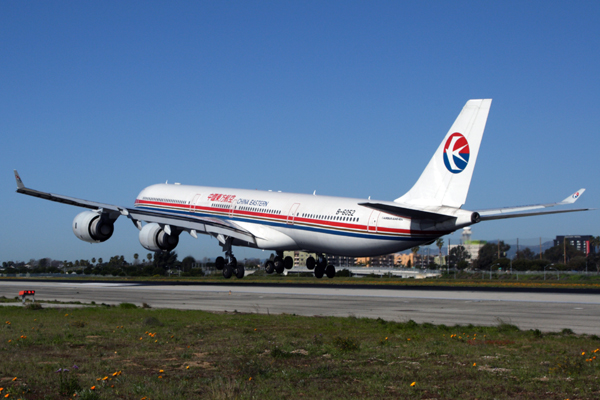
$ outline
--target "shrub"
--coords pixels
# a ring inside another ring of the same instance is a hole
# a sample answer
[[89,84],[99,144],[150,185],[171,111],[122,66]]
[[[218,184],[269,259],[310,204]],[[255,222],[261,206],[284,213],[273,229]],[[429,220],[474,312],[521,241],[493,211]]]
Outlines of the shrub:
[[358,342],[354,339],[353,338],[336,336],[333,340],[333,342],[336,347],[342,351],[347,351],[345,352],[358,350],[360,346]]
[[30,303],[26,305],[25,308],[29,310],[40,310],[42,309],[42,305],[39,303]]
[[283,351],[277,347],[271,351],[271,356],[274,358],[289,358],[293,355],[291,353]]
[[147,326],[163,326],[163,322],[162,324],[157,318],[153,317],[149,317],[144,320],[144,325]]

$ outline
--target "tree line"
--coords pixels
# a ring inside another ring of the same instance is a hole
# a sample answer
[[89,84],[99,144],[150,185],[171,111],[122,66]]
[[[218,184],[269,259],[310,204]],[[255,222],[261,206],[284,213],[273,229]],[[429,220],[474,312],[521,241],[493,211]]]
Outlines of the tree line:
[[457,246],[451,249],[448,262],[451,268],[464,269],[471,268],[481,270],[500,270],[533,271],[541,271],[550,266],[558,271],[593,271],[600,272],[600,254],[594,250],[600,246],[600,235],[590,242],[591,251],[586,255],[567,242],[558,244],[542,252],[541,256],[527,247],[516,252],[515,256],[511,259],[507,258],[507,253],[511,246],[502,241],[495,243],[487,243],[479,249],[477,258],[473,260],[472,265],[467,261],[471,256],[464,246]]
[[[182,276],[202,276],[204,272],[215,268],[214,260],[206,258],[197,261],[192,255],[179,260],[176,251],[148,253],[144,259],[140,258],[139,254],[135,252],[133,263],[128,263],[123,255],[112,256],[107,262],[101,258],[88,260],[62,261],[45,258],[23,262],[6,261],[2,263],[2,273],[9,274],[21,274],[28,273],[37,274],[60,273],[74,273],[84,275],[121,276],[167,276],[175,273]],[[237,262],[244,263],[247,268],[261,264],[259,259],[244,259]]]

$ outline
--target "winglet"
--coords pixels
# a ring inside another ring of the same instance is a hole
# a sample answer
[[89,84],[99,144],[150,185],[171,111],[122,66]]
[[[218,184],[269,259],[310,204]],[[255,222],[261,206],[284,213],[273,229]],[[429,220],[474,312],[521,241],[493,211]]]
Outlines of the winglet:
[[14,173],[18,189],[22,189],[25,188],[25,187],[16,169],[15,168]]
[[579,190],[559,203],[560,204],[571,204],[575,202],[586,189],[584,188],[583,188]]

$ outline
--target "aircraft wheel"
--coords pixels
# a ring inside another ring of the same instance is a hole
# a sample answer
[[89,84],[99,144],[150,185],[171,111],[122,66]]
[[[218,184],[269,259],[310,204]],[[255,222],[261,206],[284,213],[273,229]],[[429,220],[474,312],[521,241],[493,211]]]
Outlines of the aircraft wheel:
[[272,274],[275,270],[275,266],[273,262],[274,261],[268,260],[265,264],[265,272],[268,274]]
[[215,263],[217,270],[222,270],[225,265],[225,259],[221,256],[220,256],[216,258]]
[[316,262],[316,261],[314,257],[311,256],[307,258],[306,262],[306,266],[309,270],[313,270],[315,268]]
[[314,274],[316,278],[320,279],[323,277],[325,270],[324,266],[322,265],[317,265],[314,270]]
[[237,259],[235,257],[231,256],[230,261],[228,265],[235,268],[237,265]]
[[279,274],[281,274],[283,272],[284,268],[284,262],[282,258],[278,256],[275,256],[273,263],[274,261],[275,271]]
[[294,261],[292,257],[288,256],[284,258],[284,265],[285,269],[292,269],[294,264]]
[[239,279],[243,278],[245,275],[245,271],[244,266],[240,265],[236,267],[234,272],[235,272],[236,277]]
[[224,268],[223,266],[223,274],[224,278],[228,279],[232,276],[233,272],[233,268],[229,266],[225,266]]
[[330,264],[325,268],[325,273],[328,278],[330,278],[330,279],[335,277],[335,273],[336,273],[334,265]]

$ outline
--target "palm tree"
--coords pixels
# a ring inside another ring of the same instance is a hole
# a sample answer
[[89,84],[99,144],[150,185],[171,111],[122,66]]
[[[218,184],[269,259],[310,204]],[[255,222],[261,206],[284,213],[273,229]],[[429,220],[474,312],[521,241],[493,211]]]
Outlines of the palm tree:
[[413,257],[412,267],[415,268],[415,266],[416,258],[415,260],[416,255],[420,249],[420,247],[418,246],[414,246],[416,247],[411,248],[411,250]]
[[439,257],[440,269],[442,264],[441,254],[441,250],[444,244],[444,240],[441,237],[436,240],[436,246],[438,247],[439,251]]
[[138,253],[134,253],[133,258],[134,256],[134,264],[138,265],[137,264],[137,260],[138,262],[139,255]]
[[148,253],[147,256],[147,257],[149,264],[152,260],[152,253]]

